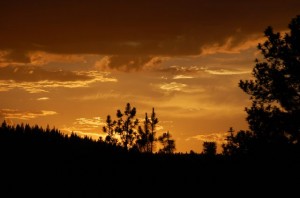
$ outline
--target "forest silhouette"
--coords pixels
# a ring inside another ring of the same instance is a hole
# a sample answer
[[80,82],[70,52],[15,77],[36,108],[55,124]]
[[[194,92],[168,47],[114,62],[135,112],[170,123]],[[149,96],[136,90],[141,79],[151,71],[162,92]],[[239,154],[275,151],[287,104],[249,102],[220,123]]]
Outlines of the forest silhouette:
[[217,154],[216,142],[203,142],[203,153],[184,153],[176,152],[176,143],[169,130],[156,138],[159,120],[153,107],[151,114],[145,114],[145,118],[141,121],[135,118],[137,109],[127,102],[124,111],[117,109],[115,121],[112,116],[108,115],[103,131],[107,136],[95,140],[87,136],[81,137],[74,133],[68,135],[64,134],[58,129],[47,126],[45,129],[37,125],[22,124],[10,125],[4,120],[0,128],[1,180],[0,197],[7,197],[157,197],[165,197],[182,196],[187,197],[218,196],[250,197],[281,195],[287,197],[298,194],[298,180],[300,176],[300,112],[300,16],[295,16],[288,25],[290,31],[284,35],[275,32],[271,27],[267,27],[264,33],[267,40],[257,46],[263,57],[262,60],[256,60],[252,73],[254,79],[248,80],[241,80],[238,85],[249,96],[252,103],[250,107],[245,108],[249,129],[236,131],[230,126],[225,142],[222,146],[222,153]]

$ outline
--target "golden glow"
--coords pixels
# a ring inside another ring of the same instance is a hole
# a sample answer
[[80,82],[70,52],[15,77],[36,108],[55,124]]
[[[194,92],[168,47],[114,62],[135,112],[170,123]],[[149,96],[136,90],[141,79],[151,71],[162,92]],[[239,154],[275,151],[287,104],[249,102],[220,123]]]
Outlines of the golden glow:
[[[103,119],[109,114],[114,118],[117,110],[122,110],[127,102],[137,108],[138,117],[141,118],[154,107],[159,119],[159,133],[169,131],[175,139],[178,152],[201,151],[203,140],[214,140],[220,143],[224,133],[231,126],[238,130],[247,128],[244,109],[249,103],[248,97],[238,87],[239,79],[250,79],[255,58],[259,56],[256,45],[264,40],[263,32],[268,25],[273,26],[276,31],[285,31],[291,18],[299,14],[300,0],[289,4],[274,0],[271,7],[268,1],[261,1],[259,6],[254,2],[234,1],[219,4],[212,1],[186,1],[182,7],[182,1],[148,1],[145,7],[142,0],[135,4],[129,4],[124,1],[88,1],[83,3],[79,1],[70,1],[59,8],[49,0],[43,0],[47,3],[33,5],[29,3],[25,4],[20,1],[8,1],[0,7],[1,22],[0,41],[0,119],[6,119],[12,123],[27,122],[31,124],[53,125],[67,133],[75,132],[82,135],[90,135],[95,138],[102,136]],[[40,10],[48,10],[42,14]],[[252,19],[254,9],[256,14]],[[157,9],[144,9],[148,7]]]
[[172,78],[174,79],[176,80],[177,79],[190,79],[194,77],[191,76],[181,75],[177,75]]
[[184,89],[186,86],[187,88],[187,85],[182,83],[172,82],[170,83],[165,83],[161,85],[160,84],[160,89],[162,89],[164,91],[169,92],[176,91],[180,91]]
[[[0,80],[0,91],[7,91],[18,88],[19,89],[23,89],[28,92],[30,93],[34,93],[49,92],[48,89],[51,88],[74,88],[89,87],[90,85],[91,84],[99,82],[117,82],[117,79],[112,77],[108,77],[109,74],[107,73],[96,71],[89,71],[87,72],[76,72],[77,74],[86,76],[90,78],[89,80],[85,80],[63,81],[44,80],[35,82],[17,82],[13,80]],[[29,75],[34,73],[35,72],[31,71],[30,70]]]
[[42,101],[49,100],[49,98],[47,97],[42,97],[37,99],[38,101]]
[[44,110],[34,112],[26,111],[21,111],[13,109],[2,109],[1,111],[0,109],[0,114],[4,116],[6,120],[7,119],[15,119],[26,120],[33,119],[38,117],[42,117],[46,116],[55,115],[58,113],[54,111],[50,111]]

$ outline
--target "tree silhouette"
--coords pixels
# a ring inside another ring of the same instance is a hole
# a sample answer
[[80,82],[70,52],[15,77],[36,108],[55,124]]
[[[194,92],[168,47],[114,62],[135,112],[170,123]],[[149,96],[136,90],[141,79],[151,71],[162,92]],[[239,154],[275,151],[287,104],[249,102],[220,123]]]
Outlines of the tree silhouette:
[[157,119],[156,114],[154,108],[152,108],[151,119],[150,117],[151,132],[149,138],[150,144],[151,148],[150,146],[151,154],[154,150],[154,143],[156,140],[155,136],[156,134],[156,126],[158,122],[158,117]]
[[126,106],[123,114],[121,111],[122,110],[117,110],[117,114],[116,114],[118,119],[116,123],[116,127],[115,131],[120,135],[122,145],[123,145],[125,149],[129,149],[133,147],[135,142],[134,142],[136,138],[137,133],[136,129],[137,125],[138,127],[139,121],[138,119],[135,119],[136,113],[136,108],[131,106],[128,102]]
[[207,141],[203,142],[203,154],[209,156],[215,156],[216,154],[217,147],[216,142],[205,142]]
[[252,132],[248,131],[241,130],[235,134],[233,133],[235,132],[233,128],[231,126],[228,131],[229,135],[227,135],[225,144],[222,144],[222,148],[223,148],[222,154],[227,156],[238,155],[244,155],[255,152],[258,143]]
[[110,115],[108,115],[106,121],[106,126],[103,126],[103,132],[107,133],[107,136],[105,138],[105,142],[115,145],[116,145],[118,141],[117,140],[115,136],[116,130],[115,132],[115,127],[117,123],[117,122],[112,120]]
[[237,147],[234,134],[234,130],[233,127],[230,127],[228,131],[229,135],[227,135],[225,139],[226,143],[222,144],[223,151],[222,152],[223,155],[232,155],[236,153]]
[[234,135],[232,129],[227,137],[227,143],[222,145],[223,149],[223,154],[229,155],[257,153],[265,154],[278,153],[287,151],[291,151],[292,146],[299,146],[300,142],[300,124],[299,120],[300,116],[300,15],[291,20],[289,26],[290,32],[285,34],[284,36],[279,33],[274,33],[272,27],[267,27],[264,33],[267,39],[263,44],[259,43],[258,47],[263,57],[262,61],[257,59],[252,72],[254,79],[248,80],[240,80],[239,87],[250,96],[252,103],[251,107],[246,107],[247,119],[250,131],[240,131]]
[[[107,133],[105,140],[105,142],[114,145],[121,145],[127,150],[133,149],[142,152],[153,153],[155,148],[155,143],[157,140],[156,135],[156,131],[158,120],[154,108],[152,108],[152,112],[150,118],[146,112],[145,115],[145,119],[142,126],[138,124],[140,124],[138,119],[135,119],[136,113],[137,112],[135,107],[131,107],[130,103],[127,103],[124,112],[118,109],[116,114],[117,120],[113,120],[109,114],[106,120],[106,124],[102,129],[104,133]],[[102,141],[102,138],[99,138],[99,141]]]
[[147,152],[148,153],[152,152],[151,149],[150,140],[149,142],[150,136],[150,124],[151,126],[150,119],[148,117],[147,113],[145,113],[145,119],[143,123],[143,127],[141,126],[138,127],[138,136],[137,140],[136,145],[139,151],[143,152]]
[[300,124],[299,120],[300,116],[300,16],[292,19],[289,25],[290,32],[283,36],[279,33],[274,33],[272,27],[268,27],[264,32],[267,39],[263,44],[259,44],[258,48],[263,56],[263,60],[256,60],[256,64],[252,73],[254,80],[240,80],[239,87],[246,93],[251,96],[252,104],[251,108],[246,108],[247,116],[249,127],[256,137],[266,143],[276,144],[293,143],[299,143],[300,137]]
[[172,137],[170,133],[169,134],[169,130],[168,132],[164,133],[160,136],[158,137],[158,141],[162,144],[163,148],[162,147],[159,151],[159,153],[171,154],[174,153],[175,149],[176,149],[175,145],[175,141],[172,139],[170,138]]
[[157,141],[156,137],[156,126],[158,122],[158,117],[157,119],[156,114],[153,107],[152,110],[151,117],[149,118],[147,113],[145,113],[145,119],[143,123],[143,126],[139,126],[138,129],[138,135],[136,145],[139,151],[144,152],[153,153],[155,145],[154,143]]

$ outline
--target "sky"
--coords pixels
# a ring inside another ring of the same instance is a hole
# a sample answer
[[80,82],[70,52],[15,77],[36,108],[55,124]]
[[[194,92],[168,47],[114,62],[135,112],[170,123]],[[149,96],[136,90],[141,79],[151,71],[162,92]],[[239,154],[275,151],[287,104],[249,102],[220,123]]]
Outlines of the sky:
[[149,115],[154,107],[158,120],[157,135],[169,131],[175,140],[176,152],[201,152],[203,141],[217,141],[219,151],[230,126],[237,130],[248,130],[245,108],[250,105],[249,97],[237,86],[240,80],[250,79],[255,58],[261,58],[256,46],[265,40],[263,32],[268,26],[272,26],[276,32],[287,32],[290,20],[300,13],[300,0],[247,0],[241,1],[229,0],[225,1],[217,0],[93,0],[80,1],[76,0],[1,0],[0,5],[0,118],[12,124],[27,123],[34,125],[54,127],[67,134],[74,132],[82,136],[87,135],[96,139],[104,135],[102,129],[108,114],[115,120],[117,109],[123,110],[128,102],[137,109],[137,116],[142,122],[146,111]]

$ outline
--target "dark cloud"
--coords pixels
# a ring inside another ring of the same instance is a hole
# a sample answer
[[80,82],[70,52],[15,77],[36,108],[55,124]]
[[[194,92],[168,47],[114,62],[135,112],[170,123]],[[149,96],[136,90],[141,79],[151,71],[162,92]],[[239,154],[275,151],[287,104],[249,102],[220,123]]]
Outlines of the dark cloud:
[[74,72],[68,71],[59,70],[55,71],[49,71],[44,69],[40,67],[28,66],[8,66],[4,67],[0,67],[0,80],[13,80],[17,82],[29,82],[46,81],[44,80],[53,81],[79,81],[90,80],[94,77],[83,74],[78,74]]
[[17,49],[14,49],[12,50],[8,52],[7,51],[7,55],[3,56],[4,60],[9,63],[9,62],[14,63],[14,62],[21,63],[29,63],[31,62],[30,58],[27,53],[26,51]]
[[[285,29],[292,18],[299,14],[300,6],[300,0],[289,0],[285,1],[277,0],[250,0],[244,1],[226,0],[163,0],[159,1],[147,0],[129,0],[125,1],[113,0],[89,0],[85,1],[73,0],[45,0],[41,1],[31,0],[1,0],[0,5],[0,50],[12,50],[11,58],[25,62],[29,60],[22,53],[38,50],[53,53],[60,53],[77,54],[82,53],[89,54],[93,53],[107,55],[138,55],[149,56],[190,55],[199,54],[202,46],[215,43],[224,44],[229,37],[234,37],[230,47],[234,47],[254,34],[261,34],[268,25],[281,29]],[[141,59],[141,63],[146,62]]]

